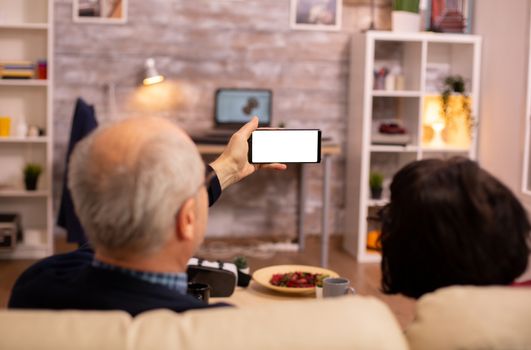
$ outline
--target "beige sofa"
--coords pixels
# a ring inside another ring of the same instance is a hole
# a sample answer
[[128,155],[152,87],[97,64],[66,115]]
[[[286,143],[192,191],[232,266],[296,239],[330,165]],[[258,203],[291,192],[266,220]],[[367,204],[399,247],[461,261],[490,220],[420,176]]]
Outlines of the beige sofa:
[[418,302],[416,319],[404,334],[387,306],[375,298],[358,296],[323,300],[296,300],[243,307],[192,311],[179,315],[168,310],[158,310],[145,313],[133,318],[121,311],[99,312],[75,311],[0,311],[0,349],[95,349],[99,350],[142,349],[319,349],[531,349],[531,289],[452,287],[426,296]]

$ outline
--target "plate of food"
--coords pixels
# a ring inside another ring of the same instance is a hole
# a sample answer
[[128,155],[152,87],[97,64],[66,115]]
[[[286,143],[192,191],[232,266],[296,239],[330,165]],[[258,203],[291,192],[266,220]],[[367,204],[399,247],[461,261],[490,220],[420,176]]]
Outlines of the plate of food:
[[263,268],[258,270],[253,273],[253,279],[262,286],[272,290],[284,293],[297,294],[301,294],[314,292],[315,288],[315,284],[327,277],[340,277],[337,273],[331,270],[313,266],[299,265],[277,265]]

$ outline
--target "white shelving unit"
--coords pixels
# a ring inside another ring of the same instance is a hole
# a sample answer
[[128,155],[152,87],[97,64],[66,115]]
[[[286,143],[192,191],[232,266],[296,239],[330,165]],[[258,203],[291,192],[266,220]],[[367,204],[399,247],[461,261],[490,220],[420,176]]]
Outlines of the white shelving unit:
[[[41,258],[53,253],[53,223],[51,185],[52,184],[53,96],[53,0],[0,0],[0,61],[25,60],[35,62],[40,59],[47,59],[47,80],[30,79],[24,80],[8,80],[0,79],[0,116],[9,116],[11,120],[11,137],[0,137],[0,213],[20,213],[24,232],[24,241],[17,244],[16,249],[11,251],[0,250],[0,259],[25,258]],[[22,168],[29,162],[41,164],[43,168],[36,191],[25,191],[23,183]],[[45,136],[29,137],[16,136],[16,127],[20,118],[25,118],[28,124],[37,126],[45,130]]]
[[531,195],[531,20],[530,22],[529,35],[528,60],[527,83],[526,106],[525,129],[525,140],[523,160],[522,187],[522,192],[527,195]]
[[[466,143],[446,139],[444,143],[435,143],[435,138],[429,132],[435,133],[427,121],[428,102],[441,95],[437,84],[450,75],[459,75],[464,78],[475,125],[479,120],[478,108],[481,38],[473,35],[423,33],[399,33],[379,31],[370,31],[363,34],[355,34],[352,40],[349,101],[349,118],[347,136],[347,218],[344,242],[344,248],[361,262],[380,262],[380,253],[366,249],[367,235],[371,230],[380,230],[380,225],[377,219],[378,210],[389,202],[389,185],[394,174],[403,166],[412,161],[427,158],[445,158],[458,155],[476,158],[477,131],[474,126],[471,136],[466,130]],[[385,119],[396,119],[406,128],[410,140],[405,144],[385,144],[373,142],[374,124]],[[390,83],[387,90],[375,83],[374,72],[386,67],[402,79],[398,91]],[[383,197],[375,200],[370,198],[369,175],[372,170],[385,175]]]

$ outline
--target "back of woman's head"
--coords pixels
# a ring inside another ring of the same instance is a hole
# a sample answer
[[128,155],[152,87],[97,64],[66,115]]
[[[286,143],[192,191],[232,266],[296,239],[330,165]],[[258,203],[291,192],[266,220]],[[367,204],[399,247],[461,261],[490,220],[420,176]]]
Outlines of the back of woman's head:
[[390,204],[382,210],[382,287],[385,293],[399,293],[416,298],[442,287],[453,285],[509,285],[526,270],[529,252],[528,241],[530,226],[525,210],[509,189],[474,162],[464,158],[453,158],[448,160],[430,159],[413,162],[401,169],[392,179]]

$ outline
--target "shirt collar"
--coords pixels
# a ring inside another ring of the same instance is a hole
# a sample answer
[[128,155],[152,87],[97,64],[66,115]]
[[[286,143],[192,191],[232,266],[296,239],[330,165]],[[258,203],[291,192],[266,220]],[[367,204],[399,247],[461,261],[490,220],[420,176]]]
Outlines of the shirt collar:
[[187,274],[183,272],[181,273],[171,273],[149,272],[136,270],[113,265],[94,259],[92,262],[92,266],[99,269],[115,271],[122,273],[149,283],[160,285],[164,286],[181,294],[186,294],[187,290]]

